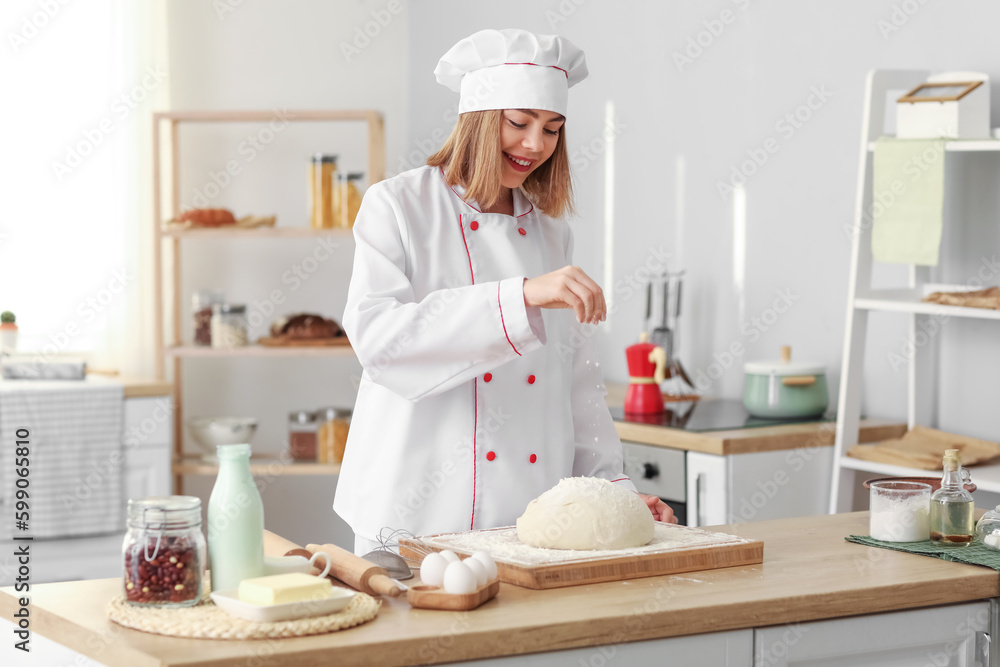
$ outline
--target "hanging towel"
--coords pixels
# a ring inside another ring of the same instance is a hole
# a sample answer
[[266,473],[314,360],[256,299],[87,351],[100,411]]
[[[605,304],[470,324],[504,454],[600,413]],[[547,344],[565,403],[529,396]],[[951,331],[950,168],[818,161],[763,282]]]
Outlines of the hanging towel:
[[[64,381],[10,381],[0,383],[0,518],[0,539],[8,540],[14,535],[50,538],[113,533],[124,531],[123,387]],[[28,530],[15,530],[16,486],[16,441],[20,428],[28,431]]]
[[945,140],[902,140],[883,136],[876,142],[874,157],[872,223],[872,247],[874,259],[883,262],[937,266],[938,261],[942,227],[944,182]]

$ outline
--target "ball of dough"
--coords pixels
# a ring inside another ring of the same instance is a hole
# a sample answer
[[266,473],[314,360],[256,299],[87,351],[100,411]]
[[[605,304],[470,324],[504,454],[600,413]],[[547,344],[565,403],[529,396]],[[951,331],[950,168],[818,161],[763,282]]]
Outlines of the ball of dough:
[[654,533],[654,521],[650,510],[636,493],[599,478],[575,477],[563,479],[554,487],[529,503],[524,513],[516,522],[518,538],[527,545],[544,548],[580,550],[607,550],[631,548],[649,543]]

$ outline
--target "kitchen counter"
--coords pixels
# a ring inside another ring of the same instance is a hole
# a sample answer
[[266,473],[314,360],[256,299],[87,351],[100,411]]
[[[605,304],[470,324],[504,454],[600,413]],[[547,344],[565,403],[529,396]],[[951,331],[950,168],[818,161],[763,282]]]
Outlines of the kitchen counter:
[[[172,383],[166,381],[143,378],[116,376],[107,376],[88,372],[87,378],[81,382],[104,385],[113,384],[123,385],[125,398],[133,398],[171,396],[173,391]],[[8,380],[0,379],[0,383],[7,385],[13,385],[19,383],[30,383],[32,380]],[[81,380],[65,380],[70,384],[79,384]]]
[[[404,600],[386,599],[378,617],[366,625],[326,635],[264,642],[171,639],[119,627],[106,619],[105,605],[119,590],[120,580],[111,579],[40,585],[32,588],[31,629],[105,664],[132,667],[159,665],[232,665],[257,655],[259,665],[381,665],[428,664],[682,636],[952,604],[1000,596],[1000,577],[991,569],[847,543],[843,538],[849,534],[867,534],[868,512],[726,525],[718,530],[765,541],[764,564],[541,591],[502,585],[497,597],[475,611],[463,613],[412,610]],[[0,614],[10,620],[16,605],[11,588],[0,589]]]
[[[695,431],[653,423],[626,420],[621,413],[627,384],[608,383],[606,400],[612,411],[619,438],[624,441],[720,456],[833,446],[835,436],[835,421],[798,421],[773,425]],[[898,421],[874,418],[860,420],[859,443],[863,444],[901,437],[907,430],[906,424]],[[694,410],[698,409],[698,403],[707,403],[721,399],[704,398],[694,405]],[[672,404],[666,403],[667,410]]]

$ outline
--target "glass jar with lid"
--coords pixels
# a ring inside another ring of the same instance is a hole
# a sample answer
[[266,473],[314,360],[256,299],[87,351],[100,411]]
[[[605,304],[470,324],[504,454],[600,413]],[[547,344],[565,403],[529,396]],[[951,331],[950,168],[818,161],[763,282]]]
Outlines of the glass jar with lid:
[[346,408],[328,407],[320,410],[316,413],[319,424],[318,431],[318,462],[342,464],[348,434],[352,411]]
[[246,306],[241,304],[215,304],[213,308],[213,312],[211,324],[211,342],[213,348],[229,348],[240,347],[248,345],[248,326],[246,312]]
[[317,455],[318,437],[316,415],[312,412],[302,410],[289,413],[289,454],[293,460],[317,462]]
[[336,188],[333,194],[333,226],[341,228],[352,228],[361,205],[362,197],[359,186],[364,174],[360,172],[352,172],[338,178]]
[[198,290],[192,295],[193,337],[194,345],[210,346],[212,342],[211,329],[211,322],[213,314],[213,307],[218,304],[223,304],[225,300],[222,292],[214,290]]
[[976,524],[975,529],[975,540],[990,549],[1000,551],[1000,505],[996,509],[990,510],[983,514]]
[[308,173],[311,208],[311,228],[324,229],[334,227],[334,206],[333,202],[337,170],[337,155],[318,153],[312,156]]
[[131,605],[169,608],[192,606],[201,600],[205,565],[206,543],[201,528],[201,500],[191,496],[164,496],[128,501],[127,512],[127,530],[123,543],[123,591],[126,601]]

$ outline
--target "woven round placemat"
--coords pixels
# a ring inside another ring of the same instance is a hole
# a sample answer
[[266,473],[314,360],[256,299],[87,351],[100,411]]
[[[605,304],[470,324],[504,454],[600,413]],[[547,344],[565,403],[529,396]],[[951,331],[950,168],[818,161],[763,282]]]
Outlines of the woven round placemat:
[[232,616],[215,605],[206,592],[200,602],[193,607],[166,609],[133,606],[127,603],[123,595],[119,595],[110,602],[107,609],[111,620],[123,626],[146,632],[163,635],[190,638],[232,639],[237,640],[293,637],[327,633],[356,626],[374,619],[378,613],[381,602],[366,594],[358,592],[345,609],[335,614],[271,623],[257,623]]

